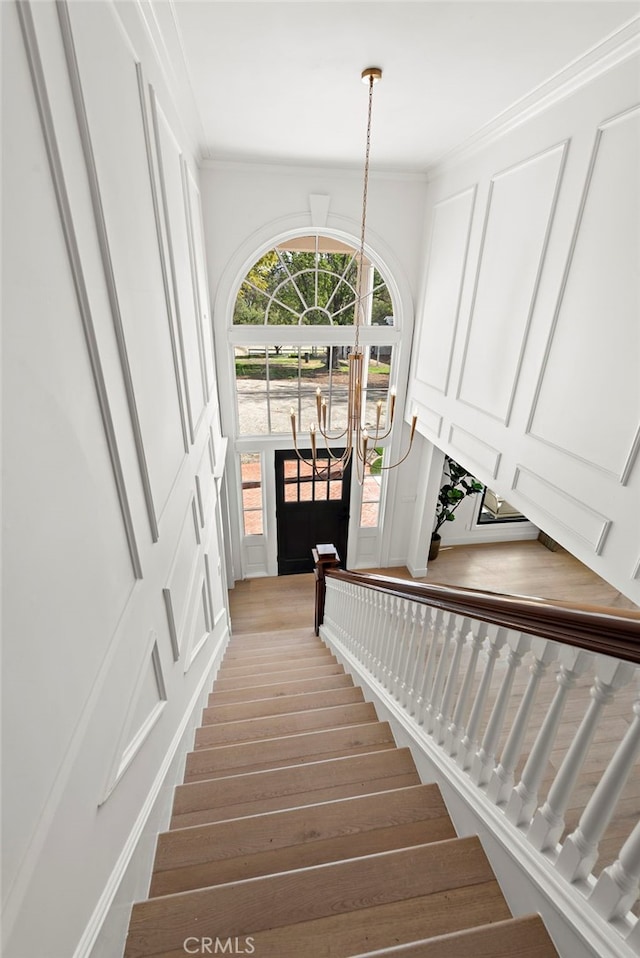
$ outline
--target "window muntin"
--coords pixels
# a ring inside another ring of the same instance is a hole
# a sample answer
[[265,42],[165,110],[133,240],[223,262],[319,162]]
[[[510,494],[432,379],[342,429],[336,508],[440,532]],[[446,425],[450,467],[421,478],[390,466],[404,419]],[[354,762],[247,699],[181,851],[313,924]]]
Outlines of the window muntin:
[[263,535],[263,504],[262,481],[262,463],[260,453],[247,453],[240,456],[241,470],[242,503],[244,535]]
[[381,447],[376,447],[377,456],[365,466],[365,474],[362,489],[362,496],[360,518],[360,528],[374,528],[379,526],[382,479],[382,470],[384,451]]
[[[234,326],[250,325],[279,326],[349,326],[355,322],[358,281],[358,254],[355,248],[329,237],[307,236],[286,241],[266,252],[248,271],[237,295],[233,319]],[[393,326],[394,320],[390,294],[382,275],[366,257],[363,263],[363,299],[360,323]]]
[[[235,351],[236,391],[239,435],[289,434],[291,427],[291,408],[301,431],[307,431],[311,423],[317,423],[316,391],[319,386],[327,403],[327,425],[330,432],[341,431],[345,425],[344,419],[347,405],[349,346],[323,345],[283,345],[274,346],[236,345]],[[365,405],[365,422],[374,430],[377,419],[377,401],[381,402],[381,433],[386,422],[392,355],[392,346],[384,344],[364,347],[365,356],[363,392]]]

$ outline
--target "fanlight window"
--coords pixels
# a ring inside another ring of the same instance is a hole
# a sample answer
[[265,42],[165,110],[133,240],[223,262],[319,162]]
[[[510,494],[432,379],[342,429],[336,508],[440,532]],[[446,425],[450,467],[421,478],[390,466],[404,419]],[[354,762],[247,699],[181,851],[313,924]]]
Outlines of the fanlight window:
[[[353,326],[356,309],[358,278],[358,257],[356,249],[331,237],[307,236],[285,241],[263,255],[248,272],[239,290],[234,309],[233,325],[300,326]],[[390,294],[384,281],[371,262],[363,260],[364,323],[393,326],[393,311]]]

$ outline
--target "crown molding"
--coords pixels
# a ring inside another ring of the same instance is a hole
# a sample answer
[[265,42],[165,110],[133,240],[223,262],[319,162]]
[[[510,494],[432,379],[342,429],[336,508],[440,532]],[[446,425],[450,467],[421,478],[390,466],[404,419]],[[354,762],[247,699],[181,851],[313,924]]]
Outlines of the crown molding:
[[478,151],[567,97],[624,61],[640,52],[640,16],[636,16],[512,105],[458,146],[444,153],[426,169],[427,180],[431,180],[438,176],[442,170],[467,159]]
[[[239,172],[254,175],[258,172],[273,175],[301,175],[340,179],[349,178],[362,181],[363,172],[360,166],[340,166],[309,164],[300,164],[252,161],[244,159],[214,159],[201,157],[198,163],[200,170],[215,170],[221,172]],[[393,180],[403,182],[427,183],[428,178],[427,171],[418,171],[383,169],[370,169],[370,180]]]

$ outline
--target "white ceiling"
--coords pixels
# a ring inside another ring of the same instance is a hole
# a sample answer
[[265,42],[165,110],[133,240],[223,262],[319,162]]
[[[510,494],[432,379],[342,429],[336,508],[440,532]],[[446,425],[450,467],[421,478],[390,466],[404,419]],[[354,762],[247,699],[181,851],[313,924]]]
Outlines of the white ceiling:
[[640,13],[640,2],[563,0],[500,0],[493,2],[454,0],[390,0],[386,2],[293,0],[285,1],[152,0],[151,7],[174,73],[194,95],[199,143],[202,158],[257,162],[343,166],[362,165],[368,88],[360,82],[361,69],[371,65],[381,66],[385,75],[374,91],[372,149],[372,169],[421,172]]

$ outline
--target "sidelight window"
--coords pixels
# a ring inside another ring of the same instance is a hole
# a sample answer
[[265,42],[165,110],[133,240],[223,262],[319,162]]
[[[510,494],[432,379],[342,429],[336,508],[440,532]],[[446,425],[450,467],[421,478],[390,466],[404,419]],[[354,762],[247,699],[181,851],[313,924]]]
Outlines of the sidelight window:
[[263,535],[263,511],[262,461],[260,454],[254,453],[240,455],[241,467],[242,503],[245,535]]

